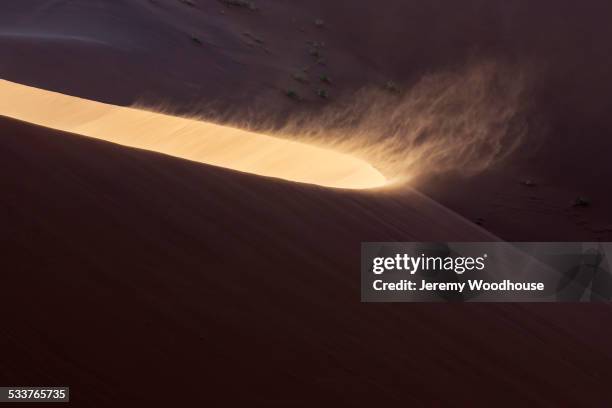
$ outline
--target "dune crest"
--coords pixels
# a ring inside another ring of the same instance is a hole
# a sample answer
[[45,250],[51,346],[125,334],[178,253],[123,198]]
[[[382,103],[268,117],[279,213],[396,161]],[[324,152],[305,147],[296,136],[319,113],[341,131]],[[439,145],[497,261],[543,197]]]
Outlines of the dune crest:
[[262,134],[198,120],[179,117],[133,108],[107,104],[0,80],[0,115],[58,130],[112,142],[122,145],[158,152],[189,160],[259,175],[335,188],[363,189],[383,186],[388,182],[381,173],[368,163],[352,156],[308,144],[273,137]]

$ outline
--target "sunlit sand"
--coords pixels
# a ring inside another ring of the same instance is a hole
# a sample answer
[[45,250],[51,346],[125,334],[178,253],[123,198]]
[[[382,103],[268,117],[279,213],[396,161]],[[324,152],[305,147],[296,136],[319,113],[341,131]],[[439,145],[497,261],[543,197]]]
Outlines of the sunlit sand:
[[203,163],[259,175],[330,187],[357,189],[373,188],[385,185],[387,180],[379,171],[363,160],[341,153],[311,145],[221,125],[137,109],[106,104],[0,80],[0,115],[63,131],[104,140],[126,146],[144,149]]

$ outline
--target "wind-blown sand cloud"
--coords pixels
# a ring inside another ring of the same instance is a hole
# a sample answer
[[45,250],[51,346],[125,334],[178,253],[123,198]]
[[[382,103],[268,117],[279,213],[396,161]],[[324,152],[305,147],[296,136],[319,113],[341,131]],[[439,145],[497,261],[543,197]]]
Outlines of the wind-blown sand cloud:
[[304,140],[315,141],[367,159],[385,172],[387,178],[404,179],[435,172],[458,171],[470,175],[478,173],[507,158],[523,143],[528,130],[525,118],[527,107],[526,97],[529,79],[525,68],[513,67],[491,61],[479,61],[455,71],[443,71],[426,75],[419,81],[405,89],[386,90],[373,87],[364,88],[330,109],[313,117],[304,115],[294,119],[282,131],[288,134],[298,135]]

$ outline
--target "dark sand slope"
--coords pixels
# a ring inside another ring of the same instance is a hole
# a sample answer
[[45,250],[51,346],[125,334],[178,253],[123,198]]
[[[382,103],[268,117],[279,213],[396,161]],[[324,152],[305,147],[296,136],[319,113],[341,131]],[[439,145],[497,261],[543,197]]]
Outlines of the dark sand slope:
[[525,404],[594,406],[608,399],[608,384],[612,374],[611,327],[600,323],[611,319],[608,305],[393,305],[359,304],[359,243],[365,240],[489,240],[492,236],[412,192],[368,193],[326,189],[241,174],[2,119],[0,123],[0,171],[3,275],[0,377],[1,384],[70,384],[75,406],[113,406],[146,401],[151,406],[215,404],[242,403],[252,406],[360,406],[453,405],[484,400],[499,407],[520,400]]
[[[151,1],[147,0],[52,0],[28,0],[0,5],[0,70],[3,79],[13,79],[18,82],[110,103],[128,105],[140,100],[171,102],[173,106],[182,104],[189,106],[222,99],[228,105],[252,101],[256,92],[262,91],[261,78],[269,79],[275,71],[269,67],[251,64],[254,50],[247,46],[241,28],[232,29],[220,11],[224,7],[217,0],[203,2],[196,9],[178,0]],[[263,51],[257,50],[259,60],[264,55]],[[193,38],[201,40],[202,44],[194,43]]]

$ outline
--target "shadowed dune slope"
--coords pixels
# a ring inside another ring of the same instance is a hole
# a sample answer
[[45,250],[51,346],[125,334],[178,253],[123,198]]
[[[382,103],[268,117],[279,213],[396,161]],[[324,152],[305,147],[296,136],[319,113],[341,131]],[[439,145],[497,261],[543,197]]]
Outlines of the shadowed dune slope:
[[112,406],[141,403],[153,406],[244,403],[253,406],[358,406],[453,405],[478,401],[499,406],[513,403],[593,406],[607,398],[607,385],[612,375],[612,352],[607,341],[612,329],[599,323],[611,318],[609,305],[471,305],[359,304],[359,244],[367,240],[487,240],[495,238],[414,192],[340,191],[252,176],[49,130],[7,119],[0,119],[0,171],[3,275],[0,384],[70,384],[75,406]]

